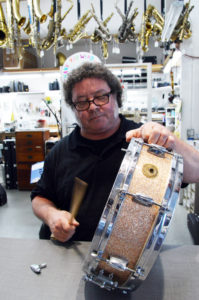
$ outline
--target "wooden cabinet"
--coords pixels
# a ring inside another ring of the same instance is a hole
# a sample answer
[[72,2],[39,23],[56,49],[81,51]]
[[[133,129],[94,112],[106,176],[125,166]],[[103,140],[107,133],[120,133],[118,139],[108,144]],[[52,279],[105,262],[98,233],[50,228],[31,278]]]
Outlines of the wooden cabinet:
[[33,163],[39,162],[44,160],[45,156],[45,141],[49,138],[50,134],[48,130],[44,130],[32,131],[26,130],[28,131],[18,131],[15,133],[16,139],[16,156],[17,168],[17,172],[18,190],[31,190],[35,186],[32,184],[30,184],[30,179],[31,167]]

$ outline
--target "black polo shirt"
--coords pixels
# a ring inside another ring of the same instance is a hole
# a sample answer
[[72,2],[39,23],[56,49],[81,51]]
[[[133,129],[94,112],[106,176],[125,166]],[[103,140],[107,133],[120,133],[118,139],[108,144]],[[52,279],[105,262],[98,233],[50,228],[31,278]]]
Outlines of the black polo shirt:
[[[125,153],[120,149],[129,147],[125,137],[126,131],[140,127],[142,125],[126,119],[120,114],[121,122],[120,127],[115,134],[108,138],[103,140],[95,141],[86,139],[81,136],[79,126],[76,127],[70,135],[65,137],[58,143],[54,146],[47,156],[45,161],[43,174],[35,189],[31,192],[31,199],[38,195],[47,198],[53,202],[57,208],[68,211],[70,207],[74,177],[78,177],[88,183],[87,191],[82,203],[80,209],[76,218],[80,225],[76,230],[76,232],[72,239],[85,241],[92,240],[95,230],[97,226],[103,210],[118,172]],[[50,238],[50,233],[49,228],[44,224],[40,233],[40,238]]]

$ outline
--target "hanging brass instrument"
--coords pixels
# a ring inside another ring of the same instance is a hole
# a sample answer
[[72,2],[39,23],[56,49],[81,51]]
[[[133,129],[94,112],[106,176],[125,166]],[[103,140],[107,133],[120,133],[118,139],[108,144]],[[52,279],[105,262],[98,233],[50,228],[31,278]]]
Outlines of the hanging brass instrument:
[[152,34],[152,31],[153,27],[150,21],[149,14],[150,13],[149,10],[146,10],[143,14],[142,19],[141,32],[139,34],[138,38],[140,41],[142,50],[145,52],[149,51],[148,50],[149,44],[149,38]]
[[90,39],[95,43],[100,42],[98,41],[103,40],[107,42],[110,42],[112,38],[112,36],[109,31],[107,27],[108,22],[110,21],[114,14],[115,13],[111,13],[102,23],[96,15],[95,12],[93,5],[91,3],[92,9],[92,11],[91,12],[93,17],[96,21],[98,23],[99,27],[95,29],[94,33],[92,34]]
[[13,11],[14,17],[16,20],[19,28],[20,28],[25,24],[26,20],[26,18],[20,15],[20,13],[19,0],[13,0],[12,3],[13,7]]
[[71,43],[75,43],[81,39],[82,38],[87,36],[88,35],[84,32],[83,31],[86,25],[90,20],[93,17],[90,10],[88,10],[79,20],[75,25],[73,29],[71,30],[67,36],[68,41]]
[[103,56],[106,60],[108,57],[108,43],[106,41],[102,40],[101,48],[102,50]]
[[3,10],[1,3],[0,4],[0,47],[2,47],[6,45],[8,38],[8,31],[5,18]]
[[155,7],[151,5],[148,5],[147,9],[143,15],[141,29],[141,31],[139,35],[139,39],[141,43],[141,47],[144,52],[148,51],[149,41],[149,39],[152,35],[156,41],[159,41],[161,38],[161,36],[164,24],[164,19]]
[[40,30],[40,24],[39,19],[36,15],[34,9],[33,0],[27,0],[28,5],[29,17],[30,26],[29,43],[30,45],[35,48],[38,55],[39,56],[41,55],[41,51]]
[[57,42],[60,37],[61,39],[64,35],[66,30],[61,28],[61,25],[66,16],[67,16],[72,9],[74,5],[73,1],[71,0],[66,0],[71,4],[70,6],[63,16],[61,16],[61,0],[57,0],[57,6],[55,16],[55,26],[54,43],[54,53],[56,53]]
[[55,27],[54,20],[49,20],[48,28],[48,32],[47,36],[42,42],[41,47],[43,50],[47,50],[51,48],[50,47],[53,45],[54,39],[54,29]]
[[159,41],[161,38],[162,31],[164,26],[164,19],[155,7],[151,5],[148,6],[148,7],[151,14],[151,18],[152,18],[156,21],[154,22],[153,23],[153,34],[155,37],[155,39]]
[[176,26],[171,36],[171,40],[173,41],[182,42],[183,39],[187,39],[191,37],[192,33],[190,29],[191,26],[189,21],[188,20],[189,15],[192,10],[195,7],[193,6],[190,7],[190,0],[184,5],[184,6],[178,21]]
[[64,66],[63,65],[66,59],[66,57],[63,53],[59,52],[56,54],[56,57],[58,61],[58,67],[60,66]]
[[14,24],[13,11],[12,0],[6,0],[6,4],[7,18],[8,35],[8,39],[7,44],[8,48],[13,49],[14,47]]
[[56,51],[56,46],[58,39],[64,35],[65,31],[66,30],[61,28],[61,24],[62,22],[71,10],[73,8],[74,4],[72,0],[66,0],[71,3],[70,7],[69,8],[62,17],[61,14],[61,0],[53,0],[51,6],[50,12],[47,14],[51,17],[51,21],[50,19],[48,27],[48,32],[47,37],[43,40],[42,45],[42,49],[47,50],[51,48],[54,44],[54,54]]
[[40,0],[33,0],[34,11],[36,16],[39,20],[40,23],[44,23],[45,22],[47,18],[46,14],[43,14],[40,8]]
[[31,31],[30,21],[28,19],[28,21],[26,25],[23,29],[26,34],[29,35],[30,35]]
[[122,24],[119,28],[118,33],[118,40],[120,43],[124,43],[127,39],[130,41],[135,41],[137,38],[137,34],[136,36],[135,31],[134,20],[138,14],[138,10],[136,7],[130,17],[129,16],[133,3],[133,1],[132,0],[129,4],[127,11],[125,15],[124,16],[115,2],[115,7],[122,19]]

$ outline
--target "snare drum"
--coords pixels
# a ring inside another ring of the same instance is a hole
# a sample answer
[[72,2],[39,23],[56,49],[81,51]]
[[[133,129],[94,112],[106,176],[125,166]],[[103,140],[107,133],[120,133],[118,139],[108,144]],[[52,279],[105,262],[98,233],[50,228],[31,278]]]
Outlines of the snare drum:
[[132,139],[128,147],[110,194],[100,220],[92,241],[90,250],[84,263],[83,269],[85,273],[85,279],[109,290],[120,289],[124,292],[136,289],[142,281],[146,278],[152,267],[158,255],[168,229],[178,198],[183,176],[183,161],[181,156],[167,151],[165,148],[156,145],[146,144],[140,139]]

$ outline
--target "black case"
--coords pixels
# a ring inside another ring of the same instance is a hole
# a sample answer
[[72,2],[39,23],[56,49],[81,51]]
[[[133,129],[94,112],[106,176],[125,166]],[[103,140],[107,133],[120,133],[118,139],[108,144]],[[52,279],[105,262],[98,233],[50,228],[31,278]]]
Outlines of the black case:
[[2,206],[7,203],[7,195],[5,190],[1,184],[0,185],[0,206]]
[[3,140],[3,153],[5,164],[5,177],[6,189],[16,189],[17,187],[17,175],[16,156],[16,143],[15,139],[7,139]]
[[195,213],[189,213],[187,216],[187,222],[188,228],[190,232],[193,239],[195,245],[199,245],[199,215]]

